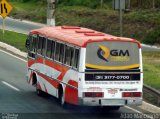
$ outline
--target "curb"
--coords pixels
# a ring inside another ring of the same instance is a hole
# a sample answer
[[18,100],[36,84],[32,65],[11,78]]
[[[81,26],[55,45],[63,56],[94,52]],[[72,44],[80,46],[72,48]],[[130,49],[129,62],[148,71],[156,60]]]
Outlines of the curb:
[[12,46],[2,42],[0,42],[0,49],[10,53],[11,54],[15,55],[25,60],[27,60],[27,53],[25,52],[23,52],[16,48]]
[[11,20],[20,21],[24,23],[31,24],[43,27],[48,25],[40,23],[39,23],[31,21],[20,19],[16,19],[12,17],[6,17],[6,18]]
[[[23,58],[21,59],[27,60],[27,53],[25,52],[23,52],[16,48],[12,46],[2,42],[0,42],[0,49],[1,49],[12,54],[17,56],[18,57]],[[154,105],[148,103],[144,101],[143,102],[141,106],[137,106],[140,108],[146,111],[153,113],[160,113],[160,108]]]
[[148,103],[144,101],[143,100],[142,106],[140,106],[138,107],[149,112],[154,113],[155,113],[159,114],[160,112],[160,108],[154,105]]

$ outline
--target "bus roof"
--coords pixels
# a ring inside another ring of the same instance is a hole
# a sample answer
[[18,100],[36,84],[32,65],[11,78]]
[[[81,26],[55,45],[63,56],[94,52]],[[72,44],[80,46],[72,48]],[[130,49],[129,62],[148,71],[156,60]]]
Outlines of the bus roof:
[[139,48],[141,48],[140,42],[136,41],[138,40],[129,39],[131,38],[118,37],[107,34],[90,29],[81,27],[73,26],[58,26],[54,27],[46,27],[38,29],[36,29],[31,31],[32,34],[37,34],[42,35],[51,39],[58,39],[59,41],[66,42],[70,44],[72,44],[81,47],[86,47],[87,45],[87,43],[92,42],[111,41],[115,41],[126,42],[133,42],[138,44]]

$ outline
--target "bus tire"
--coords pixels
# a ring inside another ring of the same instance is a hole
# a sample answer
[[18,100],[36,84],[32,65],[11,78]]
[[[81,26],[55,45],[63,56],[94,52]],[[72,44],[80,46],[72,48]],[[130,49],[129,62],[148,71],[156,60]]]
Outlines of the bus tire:
[[38,83],[36,83],[36,92],[38,96],[42,96],[43,95],[43,91],[41,91],[38,87]]
[[66,105],[65,100],[63,89],[61,85],[60,86],[58,90],[58,95],[59,103],[64,109]]

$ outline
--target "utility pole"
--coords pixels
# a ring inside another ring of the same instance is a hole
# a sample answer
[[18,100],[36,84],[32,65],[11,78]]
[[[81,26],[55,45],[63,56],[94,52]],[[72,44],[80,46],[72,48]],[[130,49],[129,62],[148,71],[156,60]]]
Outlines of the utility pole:
[[105,1],[101,0],[100,2],[101,6],[102,9],[103,6],[103,2]]
[[152,5],[153,5],[153,9],[155,9],[155,0],[153,0]]
[[127,9],[126,8],[126,0],[113,0],[113,7],[114,9],[119,11],[119,17],[120,31],[120,37],[124,36],[123,35],[123,10]]
[[48,3],[47,8],[47,25],[51,26],[55,26],[55,10],[56,4],[56,0],[47,0]]
[[119,14],[120,18],[120,35],[122,38],[123,34],[123,9],[122,11],[123,7],[123,4],[121,0],[119,0],[119,12],[120,16]]
[[128,0],[128,9],[131,9],[131,2],[132,1]]

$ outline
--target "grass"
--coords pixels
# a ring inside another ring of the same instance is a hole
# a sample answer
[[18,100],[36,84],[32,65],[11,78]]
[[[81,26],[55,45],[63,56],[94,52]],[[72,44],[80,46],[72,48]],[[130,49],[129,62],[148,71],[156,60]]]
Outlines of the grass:
[[22,51],[26,52],[27,51],[25,47],[25,43],[27,36],[23,34],[19,33],[17,33],[9,31],[5,31],[5,32],[4,36],[1,29],[0,31],[0,41],[3,42],[4,42],[13,46],[21,50]]
[[152,87],[156,88],[156,89],[160,90],[160,52],[143,52],[143,61],[144,67],[143,65],[144,71],[144,83],[151,86]]
[[14,17],[14,18],[21,19],[25,19],[37,22],[42,22],[42,23],[46,22],[46,15],[47,11],[46,13],[47,6],[45,2],[44,3],[40,2],[37,2],[31,1],[23,3],[23,2],[10,1],[10,4],[13,6],[13,10],[10,15]]
[[[158,90],[160,90],[160,52],[143,52],[143,61],[144,67],[143,65],[144,71],[144,83]],[[148,93],[144,93],[144,100],[148,102],[158,106],[157,103],[158,102],[157,99],[158,101],[157,97],[154,96]]]

